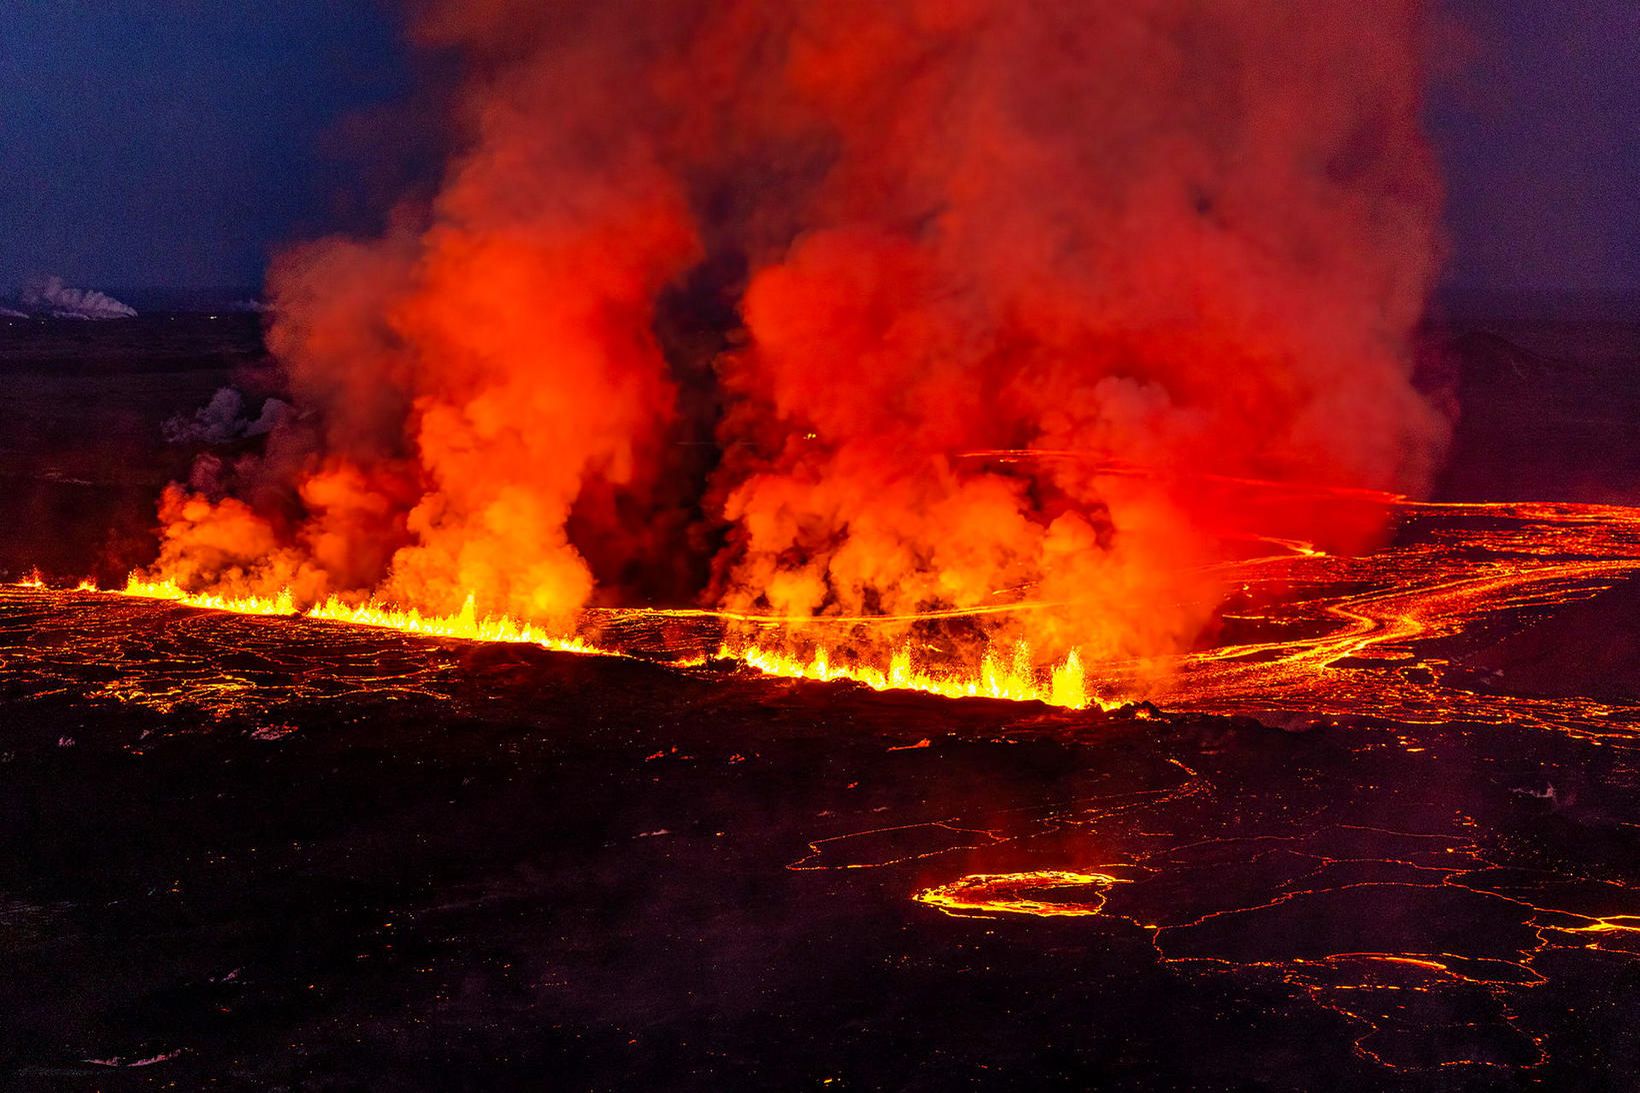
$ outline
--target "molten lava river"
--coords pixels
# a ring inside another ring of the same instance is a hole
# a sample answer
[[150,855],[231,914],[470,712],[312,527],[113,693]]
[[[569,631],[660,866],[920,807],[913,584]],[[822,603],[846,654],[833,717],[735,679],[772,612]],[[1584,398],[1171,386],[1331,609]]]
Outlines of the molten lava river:
[[[1640,510],[1580,504],[1404,504],[1390,547],[1345,558],[1286,542],[1233,565],[1218,643],[1162,665],[1067,663],[1035,674],[1028,653],[992,655],[968,678],[900,656],[881,666],[775,653],[780,622],[696,611],[589,611],[584,634],[551,637],[467,613],[443,619],[330,603],[298,616],[289,600],[221,602],[138,581],[117,593],[16,584],[0,590],[0,714],[11,848],[0,855],[0,939],[11,991],[35,1017],[0,1033],[0,1051],[20,1075],[162,1065],[186,1086],[264,1043],[247,1081],[302,1084],[373,1059],[386,1085],[418,1075],[400,1048],[413,1035],[430,1073],[656,1081],[945,1085],[1004,1074],[1108,1074],[1119,1084],[1412,1086],[1438,1075],[1465,1085],[1616,1084],[1640,1062],[1631,1016],[1640,1002],[1640,596]],[[120,992],[95,987],[117,964]]]

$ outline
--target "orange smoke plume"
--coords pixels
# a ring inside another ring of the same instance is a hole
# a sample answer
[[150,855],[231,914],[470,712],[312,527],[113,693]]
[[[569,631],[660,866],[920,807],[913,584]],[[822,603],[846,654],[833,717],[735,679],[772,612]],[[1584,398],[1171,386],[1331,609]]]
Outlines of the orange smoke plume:
[[1434,269],[1438,181],[1419,125],[1421,20],[1416,2],[1265,7],[1241,3],[1022,4],[1003,0],[737,0],[432,3],[413,17],[420,41],[460,57],[468,74],[454,120],[459,148],[431,205],[401,208],[381,240],[325,239],[283,255],[269,276],[276,314],[269,335],[299,409],[232,479],[167,493],[157,577],[191,590],[384,600],[442,615],[462,608],[561,623],[590,601],[693,595],[732,611],[794,619],[781,640],[881,659],[912,645],[958,661],[1026,641],[1040,663],[1152,657],[1197,641],[1220,598],[1213,567],[1259,535],[1356,548],[1380,531],[1381,512],[1332,504],[1305,484],[1417,491],[1435,467],[1444,425],[1411,387],[1406,347]]
[[[1208,496],[1191,481],[1119,481],[1096,472],[1101,461],[1119,458],[1171,476],[1209,474],[1414,488],[1427,476],[1442,427],[1408,383],[1404,347],[1430,275],[1436,184],[1419,130],[1414,10],[1407,6],[1366,18],[1339,4],[1265,11],[1244,4],[1032,5],[978,3],[802,6],[781,73],[798,117],[819,118],[838,146],[808,198],[797,237],[754,272],[743,304],[750,345],[724,368],[725,386],[764,411],[727,418],[723,489],[736,536],[720,584],[731,603],[799,614],[984,604],[1017,587],[1064,608],[1006,618],[1053,657],[1078,644],[1097,658],[1143,655],[1189,643],[1206,621],[1217,592],[1204,573],[1225,535],[1260,530],[1246,498]],[[957,456],[985,450],[1021,453],[1006,470]],[[1086,457],[1045,462],[1024,457],[1051,451]],[[1319,538],[1330,529],[1302,524],[1294,533]]]

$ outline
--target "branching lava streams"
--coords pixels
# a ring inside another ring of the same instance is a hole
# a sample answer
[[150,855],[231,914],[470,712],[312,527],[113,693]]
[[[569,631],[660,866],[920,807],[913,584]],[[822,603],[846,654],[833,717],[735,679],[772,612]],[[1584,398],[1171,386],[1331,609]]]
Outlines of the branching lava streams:
[[[1409,724],[1515,723],[1628,742],[1613,730],[1640,720],[1634,705],[1582,697],[1539,697],[1478,688],[1452,671],[1449,646],[1472,644],[1488,624],[1520,626],[1556,607],[1589,599],[1640,571],[1640,509],[1566,504],[1405,505],[1399,541],[1393,548],[1360,557],[1302,556],[1244,562],[1240,598],[1248,607],[1227,613],[1227,623],[1241,630],[1291,636],[1229,642],[1164,665],[1151,699],[1168,708],[1267,716],[1272,711],[1319,718],[1368,717]],[[1156,665],[1114,667],[1095,685],[1120,694]]]

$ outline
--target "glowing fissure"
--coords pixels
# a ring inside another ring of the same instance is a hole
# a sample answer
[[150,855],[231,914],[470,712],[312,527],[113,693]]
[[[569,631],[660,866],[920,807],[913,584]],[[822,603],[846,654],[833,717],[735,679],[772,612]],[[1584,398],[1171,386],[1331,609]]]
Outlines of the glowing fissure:
[[[858,663],[831,663],[829,651],[822,647],[806,661],[753,645],[719,647],[718,656],[772,676],[826,682],[843,681],[861,684],[876,690],[911,690],[950,698],[981,697],[1023,702],[1039,702],[1075,710],[1106,704],[1087,696],[1084,667],[1074,649],[1063,663],[1042,674],[1033,667],[1029,647],[1019,641],[1006,662],[988,650],[975,674],[916,664],[909,646],[896,652],[885,670]],[[230,597],[188,592],[173,582],[144,580],[133,573],[120,595],[167,601],[187,607],[248,615],[287,616],[391,630],[421,636],[475,641],[533,644],[556,651],[598,655],[624,655],[617,651],[599,647],[578,636],[555,635],[509,617],[478,616],[473,596],[468,597],[461,612],[451,615],[425,615],[415,609],[404,610],[372,602],[352,606],[333,596],[300,612],[293,591],[286,589],[273,596]],[[27,587],[46,587],[36,576],[20,583]],[[640,618],[652,613],[640,610],[630,613]]]
[[[1411,723],[1512,721],[1601,737],[1632,717],[1625,708],[1598,700],[1482,693],[1448,686],[1394,666],[1419,667],[1414,644],[1458,634],[1476,620],[1501,612],[1573,603],[1640,572],[1640,509],[1591,505],[1402,503],[1404,521],[1436,521],[1435,533],[1379,552],[1355,557],[1303,551],[1271,538],[1282,552],[1223,565],[1224,574],[1264,605],[1235,613],[1238,620],[1303,631],[1277,640],[1230,643],[1179,657],[1141,662],[1086,658],[1075,645],[1059,664],[1043,667],[1023,640],[1002,651],[992,644],[972,665],[917,657],[909,641],[869,638],[842,651],[847,643],[797,640],[816,621],[707,610],[605,609],[605,618],[652,631],[671,622],[711,620],[731,629],[722,642],[669,662],[679,667],[705,666],[709,653],[770,676],[821,682],[850,682],[879,690],[916,691],[950,698],[977,697],[1039,702],[1068,709],[1113,708],[1116,699],[1147,698],[1171,709],[1226,713],[1295,710],[1321,717],[1368,715]],[[477,613],[473,596],[458,613],[443,615],[328,599],[302,610],[293,593],[237,597],[188,592],[175,583],[132,577],[122,593],[202,608],[254,615],[292,615],[442,638],[535,644],[572,653],[619,653],[621,641],[607,648],[582,636]],[[922,616],[836,619],[847,625],[960,622],[967,613],[936,611]],[[1295,599],[1290,590],[1312,584],[1346,592]],[[1477,519],[1498,525],[1458,532],[1438,522]],[[986,614],[1036,611],[1038,604],[982,609]],[[1351,664],[1363,660],[1390,666],[1384,671],[1366,671]],[[737,637],[735,629],[756,625],[762,638]],[[37,573],[18,582],[19,587],[45,588]]]
[[478,616],[473,597],[468,597],[461,612],[449,615],[425,615],[415,609],[402,610],[373,602],[350,606],[334,596],[299,613],[293,592],[288,588],[271,597],[254,596],[232,597],[187,592],[172,582],[143,580],[133,574],[119,594],[128,596],[169,601],[188,607],[248,615],[299,616],[307,619],[387,629],[422,636],[476,641],[532,644],[563,652],[615,655],[612,651],[599,649],[580,638],[551,635],[527,623],[520,623],[509,617]]
[[719,652],[721,657],[737,660],[765,674],[786,678],[822,681],[847,680],[878,690],[911,690],[950,698],[981,697],[1015,701],[1035,701],[1076,710],[1096,705],[1109,710],[1115,706],[1088,694],[1085,669],[1078,654],[1073,648],[1062,663],[1043,673],[1034,668],[1028,643],[1019,640],[1006,660],[987,649],[976,675],[947,674],[916,665],[910,646],[903,646],[892,655],[887,670],[850,661],[833,662],[831,651],[821,645],[809,659],[752,644],[736,646],[726,643]]

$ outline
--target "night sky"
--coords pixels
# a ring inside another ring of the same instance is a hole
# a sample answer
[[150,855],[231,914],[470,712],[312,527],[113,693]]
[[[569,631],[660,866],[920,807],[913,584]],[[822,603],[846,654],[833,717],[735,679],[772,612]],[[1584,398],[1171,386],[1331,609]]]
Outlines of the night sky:
[[1640,296],[1640,3],[1635,0],[1446,0],[1442,10],[1465,29],[1451,63],[1461,66],[1438,82],[1428,121],[1441,154],[1447,185],[1446,217],[1452,245],[1448,282],[1466,289]]
[[403,95],[407,81],[403,53],[387,6],[353,0],[3,0],[0,4],[0,289],[33,274],[54,273],[91,288],[257,286],[270,247],[296,233],[320,231],[337,217],[336,194],[347,190],[342,151],[332,133],[342,117]]
[[[401,117],[383,107],[404,99],[412,80],[388,5],[362,0],[6,0],[0,7],[0,289],[42,272],[99,288],[255,286],[270,250],[283,240],[353,223],[372,187],[359,181],[373,171],[367,117]],[[1513,3],[1490,0],[1444,0],[1443,10],[1460,25],[1428,114],[1449,184],[1450,286],[1460,290],[1640,295],[1640,5],[1631,0]],[[375,127],[384,148],[407,141],[400,121]]]

